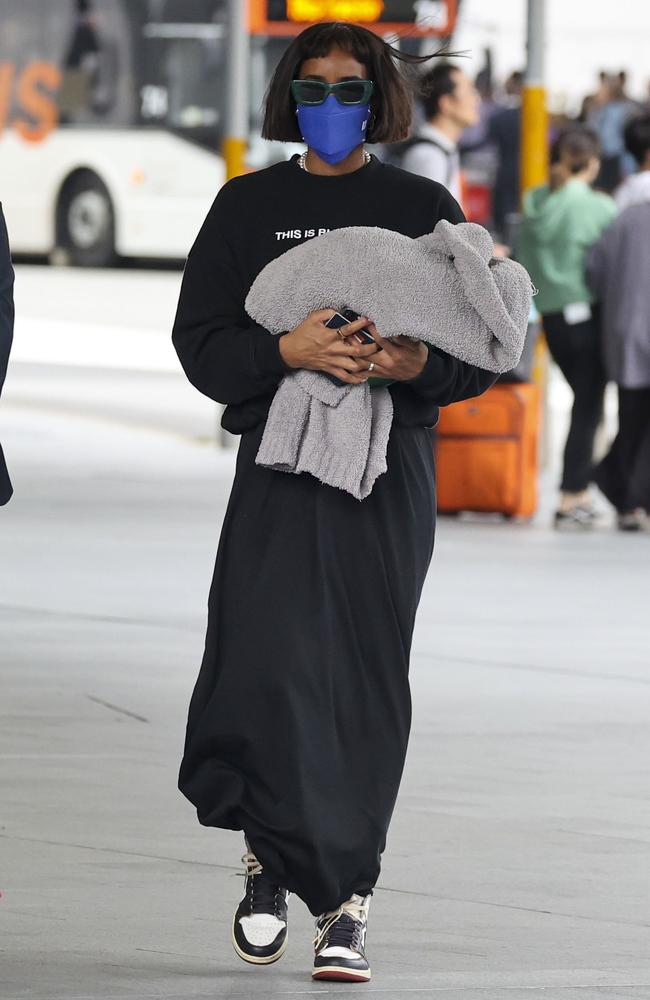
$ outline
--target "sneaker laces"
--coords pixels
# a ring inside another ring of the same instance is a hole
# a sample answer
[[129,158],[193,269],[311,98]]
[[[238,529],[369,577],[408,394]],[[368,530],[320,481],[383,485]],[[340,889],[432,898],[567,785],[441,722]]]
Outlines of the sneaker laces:
[[242,857],[242,861],[246,868],[246,872],[238,873],[247,879],[247,886],[251,915],[258,913],[270,913],[276,915],[277,895],[282,889],[278,886],[272,883],[268,877],[263,875],[263,867],[255,855],[251,852],[247,852]]
[[262,873],[263,867],[257,858],[255,854],[251,852],[246,852],[241,859],[246,868],[246,873],[238,873],[243,875],[246,877],[257,875]]
[[[324,941],[328,938],[327,946],[340,946],[357,950],[359,942],[359,936],[368,916],[369,908],[369,899],[356,896],[345,902],[336,910],[322,914],[317,924],[317,932],[314,942],[315,951],[319,951]],[[344,921],[339,918],[346,916],[352,919]]]

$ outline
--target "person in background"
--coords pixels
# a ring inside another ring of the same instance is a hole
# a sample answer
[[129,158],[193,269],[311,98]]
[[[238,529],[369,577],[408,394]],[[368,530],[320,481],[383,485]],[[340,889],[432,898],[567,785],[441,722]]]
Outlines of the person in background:
[[475,203],[466,205],[472,215],[472,221],[476,221],[489,227],[492,216],[492,196],[498,165],[498,150],[490,140],[489,131],[491,117],[501,108],[495,99],[492,80],[489,51],[486,51],[486,64],[477,74],[475,84],[480,100],[478,123],[464,130],[459,143],[459,148],[463,186],[463,196],[469,203],[474,201],[470,188],[478,186],[485,190],[486,197],[484,209]]
[[506,244],[510,242],[510,218],[519,211],[520,195],[520,138],[521,96],[523,84],[523,72],[515,71],[509,77],[505,85],[505,97],[501,99],[501,108],[493,113],[489,120],[488,139],[496,147],[498,155],[498,163],[493,196],[493,215],[494,229],[498,239]]
[[607,77],[605,89],[605,99],[597,103],[588,117],[588,125],[597,133],[601,147],[601,168],[594,184],[598,189],[609,193],[613,192],[633,167],[627,159],[623,136],[626,124],[638,111],[639,106],[626,94],[626,73],[622,71]]
[[459,142],[459,148],[462,158],[464,152],[472,152],[483,149],[490,145],[489,132],[489,125],[492,115],[498,111],[500,107],[495,98],[491,70],[489,51],[486,51],[486,66],[477,73],[475,80],[475,86],[479,99],[479,109],[476,123],[469,126],[464,130]]
[[[0,206],[0,392],[5,379],[13,336],[14,313],[13,294],[14,275],[11,260],[7,231],[1,205]],[[12,488],[1,445],[0,446],[0,505],[6,504],[12,496]]]
[[598,84],[596,90],[592,93],[585,95],[582,102],[580,112],[576,120],[578,123],[588,126],[597,109],[603,105],[609,98],[609,87],[608,82],[609,78],[606,71],[601,70],[598,75]]
[[647,151],[644,145],[650,116],[650,107],[646,112],[638,117],[632,119],[625,129],[624,138],[626,149],[633,159],[637,167],[637,171],[629,175],[616,191],[614,195],[614,199],[619,213],[623,212],[629,207],[635,205],[646,205],[650,200],[650,165],[647,161]]
[[606,378],[601,354],[598,315],[594,294],[586,285],[584,271],[586,253],[617,213],[613,200],[591,188],[600,166],[598,140],[594,134],[584,128],[573,128],[560,135],[551,147],[551,182],[528,192],[524,199],[518,259],[528,270],[539,291],[535,304],[543,316],[543,324],[550,353],[573,391],[574,397],[570,426],[565,448],[560,502],[555,515],[555,527],[591,528],[596,516],[587,491],[593,476],[593,455],[595,434],[602,417]]
[[478,93],[470,78],[460,68],[448,63],[443,63],[435,66],[422,77],[420,88],[423,95],[423,107],[426,120],[408,143],[401,161],[402,168],[443,184],[457,201],[461,201],[461,182],[458,143],[464,129],[479,122],[480,101]]
[[76,0],[76,18],[72,35],[64,60],[64,66],[66,70],[83,70],[88,69],[89,73],[94,72],[100,49],[94,18],[93,6],[91,0]]
[[[6,376],[14,330],[14,272],[11,263],[11,255],[9,251],[9,240],[7,236],[7,229],[0,204],[0,393]],[[13,492],[2,449],[0,444],[0,505],[8,503]]]
[[618,204],[622,211],[591,249],[587,259],[587,273],[589,284],[602,303],[602,321],[606,370],[609,378],[618,385],[619,411],[619,432],[609,453],[596,469],[594,481],[618,511],[618,525],[621,530],[636,531],[648,526],[650,507],[650,113],[630,121],[624,135],[626,148],[637,162],[640,171],[627,180],[619,192]]

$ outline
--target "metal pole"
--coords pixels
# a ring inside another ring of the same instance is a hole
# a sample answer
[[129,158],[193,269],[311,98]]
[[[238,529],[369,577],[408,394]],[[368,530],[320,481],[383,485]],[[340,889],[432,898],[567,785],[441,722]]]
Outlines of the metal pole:
[[239,175],[245,172],[245,158],[248,136],[248,117],[249,107],[248,84],[249,59],[248,0],[228,0],[228,63],[227,86],[226,128],[222,148],[226,169],[226,180]]
[[[527,0],[527,62],[522,97],[521,120],[521,148],[520,177],[522,198],[526,191],[547,181],[548,177],[548,119],[545,86],[545,54],[546,0]],[[548,354],[543,336],[539,336],[535,347],[533,370],[533,380],[541,387],[543,416],[540,449],[542,464],[546,464],[548,454]]]
[[547,149],[548,119],[546,107],[545,78],[544,69],[546,13],[546,0],[527,0],[527,62],[522,99],[521,144],[521,186],[522,194],[531,187],[544,183],[548,175],[548,153]]
[[[249,49],[248,12],[248,0],[228,0],[228,42],[225,132],[222,144],[222,154],[225,162],[226,180],[244,174],[249,122],[249,96],[248,83],[250,55]],[[234,437],[223,429],[220,422],[224,407],[219,405],[218,415],[217,438],[219,446],[223,448],[233,447]]]

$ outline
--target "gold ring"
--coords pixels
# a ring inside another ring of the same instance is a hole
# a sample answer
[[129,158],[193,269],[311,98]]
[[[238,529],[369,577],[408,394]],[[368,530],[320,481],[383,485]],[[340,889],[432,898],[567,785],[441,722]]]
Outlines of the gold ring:
[[344,328],[337,328],[336,332],[338,336],[341,340],[345,340],[347,335],[345,333],[343,329]]

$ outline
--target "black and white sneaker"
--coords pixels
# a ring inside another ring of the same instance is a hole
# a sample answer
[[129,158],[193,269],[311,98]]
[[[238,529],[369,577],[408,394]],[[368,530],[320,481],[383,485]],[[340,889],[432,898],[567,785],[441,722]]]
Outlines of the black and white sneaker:
[[554,517],[554,525],[557,530],[579,531],[588,531],[595,527],[598,521],[598,514],[590,504],[585,503],[576,505],[566,510],[557,510]]
[[287,904],[289,892],[273,883],[265,874],[262,866],[252,852],[248,852],[241,858],[245,866],[246,892],[234,915],[232,931],[233,946],[240,958],[250,963],[261,965],[273,963],[281,957],[287,947]]
[[316,980],[330,980],[354,982],[368,982],[371,977],[370,967],[364,952],[370,897],[354,894],[348,901],[344,903],[335,911],[322,914],[316,921],[315,956],[312,978]]

